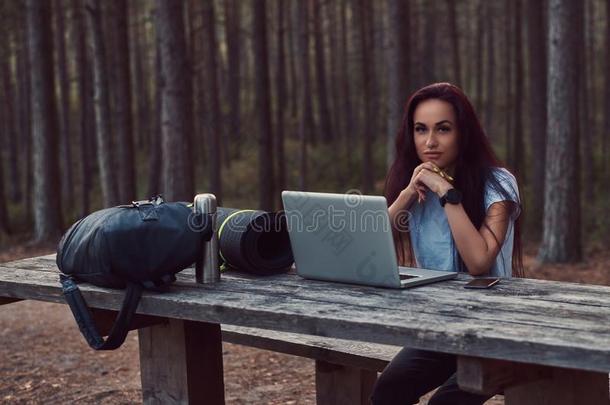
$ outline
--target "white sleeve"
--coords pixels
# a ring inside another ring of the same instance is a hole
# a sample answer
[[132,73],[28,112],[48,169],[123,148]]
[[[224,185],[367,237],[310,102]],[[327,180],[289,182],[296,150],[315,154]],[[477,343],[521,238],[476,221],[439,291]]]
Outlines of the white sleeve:
[[486,185],[484,201],[485,201],[485,210],[486,212],[493,203],[501,201],[514,201],[517,205],[517,210],[513,213],[512,220],[516,220],[521,212],[521,207],[518,187],[516,179],[513,174],[504,168],[494,168],[492,172],[503,191],[499,190],[495,185],[488,181]]

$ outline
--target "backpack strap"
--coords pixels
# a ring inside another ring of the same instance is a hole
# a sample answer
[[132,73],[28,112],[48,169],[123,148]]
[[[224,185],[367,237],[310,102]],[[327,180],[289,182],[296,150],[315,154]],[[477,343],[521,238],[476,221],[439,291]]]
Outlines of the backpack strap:
[[142,286],[134,283],[128,282],[125,296],[119,313],[115,320],[107,339],[105,341],[98,331],[90,311],[75,281],[70,277],[60,273],[60,281],[62,285],[63,294],[76,320],[80,330],[87,341],[90,347],[96,350],[112,350],[121,346],[127,335],[132,318],[137,308],[142,292]]

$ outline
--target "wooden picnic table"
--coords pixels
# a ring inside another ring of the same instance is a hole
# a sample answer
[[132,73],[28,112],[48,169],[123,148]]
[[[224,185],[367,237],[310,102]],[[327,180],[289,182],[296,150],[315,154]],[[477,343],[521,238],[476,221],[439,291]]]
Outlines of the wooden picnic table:
[[[456,279],[403,290],[387,289],[305,280],[292,273],[262,278],[239,273],[224,273],[220,283],[204,285],[195,284],[193,272],[187,269],[167,294],[144,293],[138,311],[140,317],[135,328],[153,325],[139,330],[142,383],[145,403],[154,403],[187,401],[193,403],[224,403],[220,324],[234,325],[392,345],[405,345],[428,350],[452,353],[458,355],[458,381],[463,388],[478,392],[504,392],[506,404],[609,404],[608,375],[610,371],[610,287],[530,279],[503,280],[490,290],[471,290],[462,288],[470,276],[461,275]],[[0,301],[7,302],[23,299],[63,302],[54,255],[50,255],[0,264]],[[81,289],[89,305],[102,310],[116,311],[120,306],[124,292],[81,284]]]

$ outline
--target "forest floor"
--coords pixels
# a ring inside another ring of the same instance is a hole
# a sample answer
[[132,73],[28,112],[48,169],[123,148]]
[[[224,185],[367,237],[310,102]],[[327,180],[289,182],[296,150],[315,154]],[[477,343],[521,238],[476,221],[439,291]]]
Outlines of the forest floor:
[[[90,403],[117,404],[141,402],[137,333],[131,332],[121,350],[106,352],[93,352],[84,342],[66,305],[29,301],[23,301],[1,307],[0,316],[0,403],[14,404],[53,403]],[[223,344],[226,404],[315,404],[314,364],[312,360],[230,344]],[[524,263],[528,277],[594,284],[610,285],[610,253],[601,248],[589,249],[584,262],[573,265],[539,265],[535,259],[536,246],[526,246],[524,250]],[[53,250],[18,246],[0,252],[0,262],[49,253]],[[505,403],[499,395],[486,402],[487,405],[497,405]],[[431,392],[419,402],[426,405]]]

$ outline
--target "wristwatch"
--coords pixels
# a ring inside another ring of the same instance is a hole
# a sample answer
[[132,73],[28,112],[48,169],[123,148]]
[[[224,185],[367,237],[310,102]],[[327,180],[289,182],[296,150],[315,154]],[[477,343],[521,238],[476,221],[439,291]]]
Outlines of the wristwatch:
[[460,191],[454,188],[450,188],[442,197],[439,197],[439,201],[441,206],[444,207],[445,203],[449,203],[455,205],[460,203],[462,199],[462,195]]

